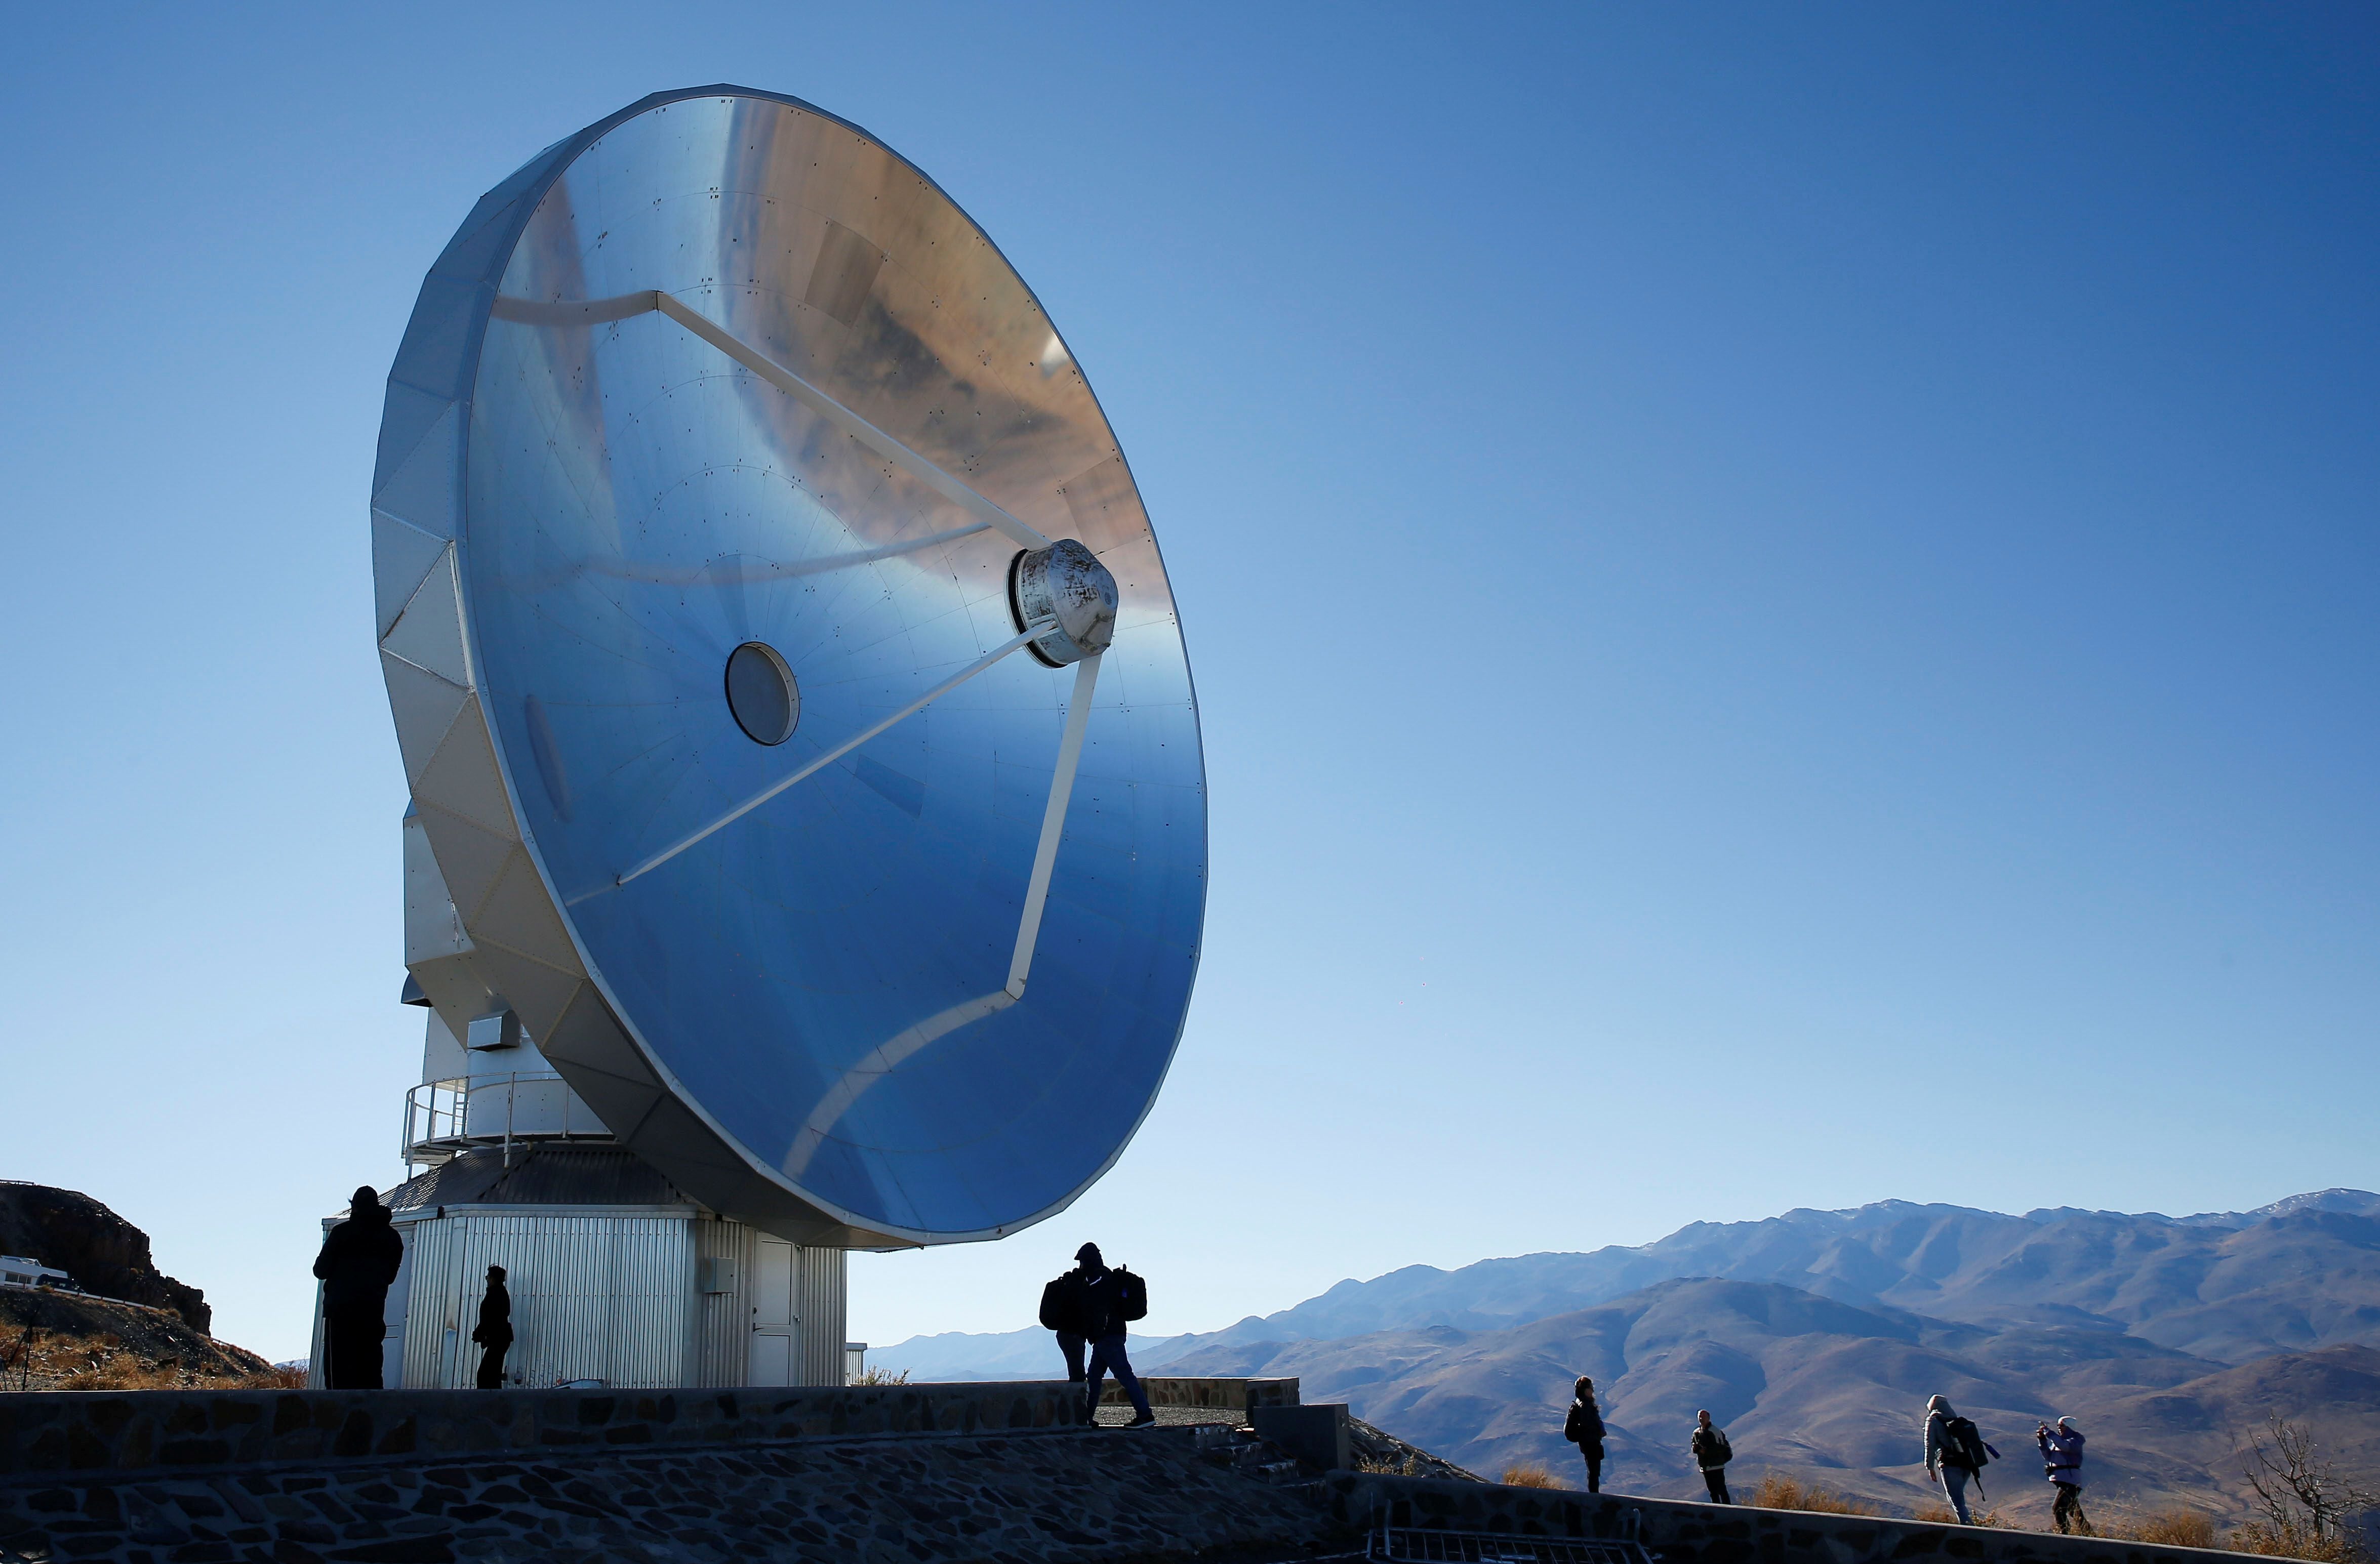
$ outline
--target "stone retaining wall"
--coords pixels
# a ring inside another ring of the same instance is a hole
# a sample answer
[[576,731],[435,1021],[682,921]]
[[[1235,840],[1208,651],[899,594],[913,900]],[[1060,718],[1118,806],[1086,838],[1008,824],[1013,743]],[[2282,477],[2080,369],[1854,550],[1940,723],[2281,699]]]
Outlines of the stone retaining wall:
[[1991,1528],[1793,1511],[1365,1473],[1332,1473],[1319,1485],[1330,1515],[1342,1526],[1364,1530],[1379,1525],[1533,1535],[1609,1538],[1641,1542],[1666,1564],[1771,1564],[1805,1559],[1829,1564],[1883,1564],[1887,1560],[1947,1559],[1984,1564],[2213,1564],[2240,1557],[2221,1552]]
[[1305,1494],[1244,1474],[1228,1457],[1228,1429],[1183,1427],[806,1439],[757,1446],[593,1445],[469,1457],[419,1456],[259,1470],[81,1473],[0,1482],[0,1562],[100,1560],[112,1564],[1087,1564],[1191,1559],[1226,1549],[1236,1558],[1298,1559],[1342,1540],[1334,1524]]
[[396,1458],[511,1454],[552,1457],[571,1449],[699,1445],[751,1445],[790,1440],[917,1433],[973,1433],[1062,1428],[1083,1423],[1080,1390],[1052,1381],[814,1388],[657,1391],[503,1390],[199,1390],[0,1394],[0,1484],[51,1475],[328,1464]]

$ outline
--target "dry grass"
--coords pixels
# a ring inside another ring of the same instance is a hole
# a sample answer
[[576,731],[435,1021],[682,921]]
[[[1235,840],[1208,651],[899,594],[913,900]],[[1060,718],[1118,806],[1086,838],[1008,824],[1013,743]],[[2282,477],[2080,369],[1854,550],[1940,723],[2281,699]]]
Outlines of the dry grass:
[[76,1334],[0,1323],[0,1389],[79,1391],[197,1388],[296,1388],[304,1386],[305,1371],[267,1367],[257,1371],[212,1372],[147,1355],[129,1347],[121,1336],[109,1332]]
[[2094,1523],[2095,1533],[2101,1537],[2148,1544],[2213,1549],[2227,1546],[2214,1519],[2200,1511],[2176,1507],[2144,1514],[2119,1510]]
[[2323,1564],[2363,1564],[2373,1557],[2354,1534],[2335,1532],[2318,1535],[2305,1525],[2285,1524],[2277,1525],[2264,1521],[2251,1521],[2235,1529],[2221,1546],[2239,1553],[2311,1560]]
[[908,1370],[892,1371],[869,1365],[848,1382],[853,1386],[882,1387],[887,1386],[905,1386],[910,1382]]
[[1504,1485],[1548,1489],[1564,1488],[1568,1485],[1556,1479],[1547,1468],[1539,1463],[1508,1465],[1499,1480]]
[[1860,1516],[1879,1516],[1882,1510],[1868,1502],[1779,1474],[1765,1474],[1748,1502],[1754,1508]]
[[1432,1474],[1425,1466],[1418,1453],[1407,1453],[1401,1460],[1392,1455],[1380,1458],[1358,1456],[1354,1459],[1357,1472],[1378,1474],[1425,1477]]
[[[1912,1515],[1915,1521],[1949,1524],[1960,1524],[1956,1514],[1946,1502],[1935,1502],[1920,1506]],[[2010,1527],[2011,1523],[2004,1519],[1997,1509],[1980,1510],[1971,1504],[1970,1508],[1973,1517],[1973,1524],[1982,1527]]]

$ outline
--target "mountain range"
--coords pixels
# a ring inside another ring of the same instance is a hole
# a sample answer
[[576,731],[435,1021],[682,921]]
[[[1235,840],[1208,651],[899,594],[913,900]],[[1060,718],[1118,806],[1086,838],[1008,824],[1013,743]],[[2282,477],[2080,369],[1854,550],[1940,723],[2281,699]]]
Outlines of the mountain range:
[[[1611,1433],[1607,1483],[1682,1497],[1700,1487],[1682,1449],[1694,1410],[1707,1406],[1731,1432],[1745,1478],[1773,1469],[1905,1509],[1925,1499],[1916,1429],[1925,1397],[1939,1391],[1976,1420],[2007,1458],[1985,1483],[2016,1517],[2047,1505],[2029,1444],[2035,1421],[2068,1413],[2091,1432],[2095,1495],[2135,1509],[2183,1502],[2229,1517],[2243,1501],[2237,1447],[2270,1411],[2311,1424],[2345,1469],[2380,1472],[2380,1194],[2330,1189],[2250,1210],[2179,1218],[2050,1208],[2012,1216],[1944,1205],[1886,1202],[1844,1211],[1797,1210],[1760,1222],[1692,1225],[1652,1244],[1487,1260],[1451,1271],[1418,1266],[1337,1286],[1293,1307],[1213,1332],[1136,1341],[1135,1362],[1171,1374],[1299,1375],[1307,1400],[1342,1400],[1378,1426],[1475,1471],[1538,1461],[1567,1475],[1577,1461],[1559,1432],[1572,1377],[1594,1376]],[[1055,1358],[1045,1331],[919,1338],[872,1355],[922,1379],[1044,1375]]]

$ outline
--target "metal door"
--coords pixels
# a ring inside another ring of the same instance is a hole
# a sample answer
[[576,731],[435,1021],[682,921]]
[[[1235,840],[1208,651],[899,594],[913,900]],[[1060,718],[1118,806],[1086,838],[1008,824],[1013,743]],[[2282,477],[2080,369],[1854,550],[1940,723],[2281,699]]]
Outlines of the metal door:
[[758,1239],[752,1297],[752,1330],[747,1383],[754,1386],[783,1387],[791,1384],[797,1355],[795,1336],[798,1328],[792,1308],[796,1257],[794,1244],[766,1236]]

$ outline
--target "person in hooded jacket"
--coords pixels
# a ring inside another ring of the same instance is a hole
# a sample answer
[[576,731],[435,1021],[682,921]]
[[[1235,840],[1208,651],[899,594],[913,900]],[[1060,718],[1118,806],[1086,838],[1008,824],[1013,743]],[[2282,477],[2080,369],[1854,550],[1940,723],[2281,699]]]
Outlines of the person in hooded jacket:
[[1566,1439],[1578,1445],[1587,1471],[1587,1491],[1599,1494],[1599,1476],[1604,1459],[1605,1426],[1597,1406],[1591,1377],[1582,1376],[1575,1381],[1574,1399],[1566,1416],[1564,1435]]
[[362,1185],[354,1192],[347,1218],[330,1229],[311,1271],[322,1281],[330,1388],[382,1388],[382,1350],[386,1292],[403,1263],[403,1243],[373,1188]]
[[2086,1535],[2096,1535],[2081,1509],[2084,1437],[2067,1416],[2059,1417],[2054,1429],[2046,1424],[2037,1425],[2036,1439],[2045,1465],[2045,1475],[2056,1490],[2052,1519],[2061,1535],[2072,1530]]
[[1085,1333],[1091,1348],[1087,1371],[1087,1421],[1095,1421],[1102,1380],[1111,1371],[1124,1388],[1136,1412],[1129,1426],[1141,1428],[1156,1422],[1145,1392],[1129,1362],[1125,1343],[1127,1327],[1120,1281],[1105,1266],[1098,1245],[1086,1243],[1076,1254]]
[[503,1388],[505,1355],[514,1340],[505,1268],[492,1264],[487,1268],[486,1291],[480,1308],[478,1323],[470,1338],[483,1349],[476,1382],[478,1389],[498,1389]]
[[1929,1399],[1924,1427],[1924,1458],[1929,1479],[1937,1475],[1951,1507],[1961,1524],[1973,1524],[1966,1493],[1967,1485],[1975,1473],[1966,1454],[1948,1434],[1948,1425],[1958,1415],[1945,1397],[1937,1394]]

